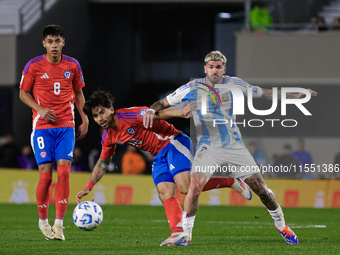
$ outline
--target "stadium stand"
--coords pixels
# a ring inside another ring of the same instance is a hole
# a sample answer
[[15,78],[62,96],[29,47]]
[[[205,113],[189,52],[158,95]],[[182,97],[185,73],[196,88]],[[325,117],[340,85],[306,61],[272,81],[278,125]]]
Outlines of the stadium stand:
[[28,30],[41,16],[44,12],[51,8],[53,4],[59,0],[0,0],[0,34],[19,34],[23,32]]

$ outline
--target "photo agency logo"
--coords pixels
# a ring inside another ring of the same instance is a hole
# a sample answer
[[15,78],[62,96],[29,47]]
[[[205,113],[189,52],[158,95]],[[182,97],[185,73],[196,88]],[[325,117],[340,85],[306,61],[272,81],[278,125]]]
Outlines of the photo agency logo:
[[[207,84],[199,82],[198,83],[203,85],[207,87],[208,89],[203,88],[199,87],[197,88],[205,92],[209,95],[211,100],[214,104],[216,107],[217,105],[217,99],[222,107],[222,101],[219,95],[215,89],[211,86]],[[207,114],[207,106],[208,100],[207,102],[207,97],[203,96],[201,99],[201,111],[203,115]],[[214,94],[214,95],[208,90],[209,88]]]
[[[268,116],[275,112],[280,101],[281,107],[281,116],[287,116],[287,105],[294,105],[306,116],[310,116],[312,115],[303,104],[307,103],[311,98],[311,94],[309,90],[303,88],[293,87],[282,87],[280,93],[277,87],[272,87],[272,104],[269,109],[261,110],[255,108],[253,101],[253,92],[257,93],[257,87],[247,88],[247,97],[239,86],[235,85],[216,85],[215,88],[204,83],[200,83],[208,89],[198,87],[210,96],[211,100],[216,106],[220,103],[220,109],[228,111],[232,109],[232,115],[245,115],[245,97],[246,99],[246,105],[251,113],[258,116]],[[296,127],[299,122],[295,119],[276,119],[272,118],[260,119],[250,119],[237,122],[231,117],[229,118],[213,118],[213,126],[222,125],[229,125],[232,127],[234,124],[251,127],[262,127],[267,123],[273,127],[279,123],[283,127]],[[224,90],[230,91],[232,97],[226,97],[222,96],[222,98],[228,98],[231,100],[229,108],[227,106],[223,107],[223,104],[229,103],[221,100],[220,96],[215,89],[219,89],[220,93]],[[209,104],[206,96],[202,96],[201,101],[201,112],[203,115],[207,115],[207,108]],[[291,98],[287,95],[295,95],[297,98]],[[296,95],[302,95],[299,99]],[[209,88],[214,94],[210,93]]]

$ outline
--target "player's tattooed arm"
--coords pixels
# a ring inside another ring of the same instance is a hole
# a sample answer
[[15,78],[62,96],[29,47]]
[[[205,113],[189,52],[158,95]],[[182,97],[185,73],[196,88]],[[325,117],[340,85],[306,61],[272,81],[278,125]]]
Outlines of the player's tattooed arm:
[[111,161],[112,157],[108,159],[105,159],[99,158],[93,170],[92,175],[90,179],[92,182],[97,183],[103,176],[106,172],[108,168]]
[[154,116],[154,121],[156,121],[162,119],[164,120],[177,117],[182,118],[188,119],[189,118],[192,116],[191,111],[197,110],[193,103],[190,103],[181,109],[176,109],[160,110],[157,115]]
[[170,107],[170,105],[167,100],[168,99],[164,98],[152,104],[145,114],[143,118],[143,124],[146,129],[151,128],[154,121],[155,115],[157,113],[162,109],[164,109]]
[[94,168],[91,176],[88,182],[82,190],[78,192],[76,196],[76,201],[78,205],[81,201],[82,197],[83,197],[89,194],[95,184],[100,180],[107,170],[109,165],[112,157],[108,159],[105,159],[99,158]]
[[168,99],[164,98],[152,104],[149,108],[154,110],[155,112],[156,113],[163,109],[170,107],[170,105],[167,100]]

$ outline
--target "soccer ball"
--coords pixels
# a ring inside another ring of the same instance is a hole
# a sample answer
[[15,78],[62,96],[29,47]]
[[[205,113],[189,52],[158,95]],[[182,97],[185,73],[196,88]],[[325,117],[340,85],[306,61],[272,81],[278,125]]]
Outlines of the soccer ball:
[[85,201],[76,206],[76,207],[73,212],[73,220],[76,226],[80,229],[87,230],[91,230],[98,227],[101,223],[103,220],[103,213],[101,208],[97,203],[90,201]]

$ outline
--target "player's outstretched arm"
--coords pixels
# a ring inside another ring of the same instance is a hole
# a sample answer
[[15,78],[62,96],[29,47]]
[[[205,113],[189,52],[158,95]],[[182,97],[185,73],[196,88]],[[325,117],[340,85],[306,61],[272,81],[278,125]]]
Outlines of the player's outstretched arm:
[[188,119],[189,118],[192,116],[191,111],[195,109],[195,108],[193,103],[188,103],[184,108],[180,109],[176,109],[160,110],[154,117],[154,121],[156,121],[162,119],[164,120],[177,117],[182,118]]
[[[261,98],[267,99],[268,100],[272,100],[272,97],[273,93],[272,89],[263,89],[262,87],[262,94]],[[303,93],[287,93],[286,96],[289,99],[294,99],[303,98],[307,95]],[[310,89],[307,89],[311,95],[312,96],[317,96],[318,94],[317,92]],[[278,90],[278,98],[281,99],[281,90]]]
[[53,122],[56,118],[57,117],[53,112],[53,110],[46,108],[44,108],[37,104],[30,94],[27,92],[21,89],[20,88],[19,96],[20,100],[32,109],[36,110],[39,115],[45,120],[49,122]]
[[161,110],[170,107],[170,105],[167,100],[168,99],[164,98],[152,104],[145,114],[143,118],[143,124],[146,129],[151,128],[154,120],[155,114],[159,112]]
[[107,159],[105,159],[99,158],[94,168],[91,176],[88,182],[85,186],[76,196],[76,201],[78,205],[81,201],[82,197],[88,194],[92,190],[94,185],[101,179],[107,170],[109,165],[111,161],[111,158]]
[[82,123],[78,128],[76,135],[76,140],[79,140],[84,138],[88,131],[88,129],[89,121],[87,116],[83,111],[85,100],[84,95],[82,89],[80,89],[75,91],[75,101],[77,109],[81,117],[82,121]]

